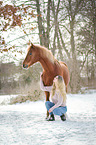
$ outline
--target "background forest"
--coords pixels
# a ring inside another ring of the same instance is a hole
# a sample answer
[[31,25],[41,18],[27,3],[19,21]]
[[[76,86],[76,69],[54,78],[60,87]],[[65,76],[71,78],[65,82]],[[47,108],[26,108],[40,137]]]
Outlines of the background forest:
[[22,62],[26,55],[28,46],[31,42],[35,44],[39,44],[44,46],[51,50],[54,55],[57,59],[65,62],[68,66],[70,73],[70,80],[68,92],[71,93],[76,93],[80,91],[84,88],[89,89],[96,89],[96,1],[94,0],[4,0],[0,2],[0,94],[32,94],[33,91],[34,96],[39,96],[41,92],[39,85],[40,74],[42,71],[42,66],[38,63],[26,70],[22,69]]

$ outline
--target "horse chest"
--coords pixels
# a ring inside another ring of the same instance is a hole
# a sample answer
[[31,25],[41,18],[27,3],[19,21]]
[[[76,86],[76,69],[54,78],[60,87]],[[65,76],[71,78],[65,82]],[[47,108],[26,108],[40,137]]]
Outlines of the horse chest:
[[43,77],[43,82],[45,86],[51,86],[53,83],[53,77],[52,76],[44,75],[43,75],[42,79]]

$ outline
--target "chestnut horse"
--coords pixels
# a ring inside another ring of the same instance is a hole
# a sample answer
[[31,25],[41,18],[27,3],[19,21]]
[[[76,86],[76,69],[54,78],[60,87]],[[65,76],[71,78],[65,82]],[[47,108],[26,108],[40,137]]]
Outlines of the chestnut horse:
[[[67,89],[67,87],[70,79],[69,75],[69,71],[67,65],[63,62],[56,60],[51,52],[51,51],[44,47],[32,44],[31,45],[28,49],[27,55],[23,63],[23,66],[24,68],[28,68],[32,65],[37,62],[41,62],[39,63],[41,64],[43,68],[42,79],[45,86],[51,86],[53,84],[53,80],[55,76],[59,75],[63,76],[66,87],[66,91]],[[50,93],[49,92],[45,92],[46,96],[46,101],[50,101],[49,100]],[[49,115],[48,110],[47,112],[47,118]]]

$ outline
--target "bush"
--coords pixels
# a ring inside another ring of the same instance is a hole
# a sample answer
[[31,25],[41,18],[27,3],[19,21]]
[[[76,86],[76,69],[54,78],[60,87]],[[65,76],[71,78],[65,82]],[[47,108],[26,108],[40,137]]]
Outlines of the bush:
[[35,90],[34,93],[34,95],[28,95],[24,96],[26,95],[21,95],[20,97],[20,95],[14,98],[12,98],[10,99],[10,103],[8,103],[12,105],[13,104],[20,103],[28,101],[35,101],[42,100],[41,94],[43,93],[40,91]]

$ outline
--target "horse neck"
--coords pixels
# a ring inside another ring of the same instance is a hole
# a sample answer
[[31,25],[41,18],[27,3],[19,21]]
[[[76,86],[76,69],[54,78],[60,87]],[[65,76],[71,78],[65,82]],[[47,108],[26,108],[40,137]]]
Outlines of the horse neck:
[[46,57],[41,57],[40,60],[40,62],[45,72],[50,73],[54,72],[54,63],[50,61],[51,60]]

